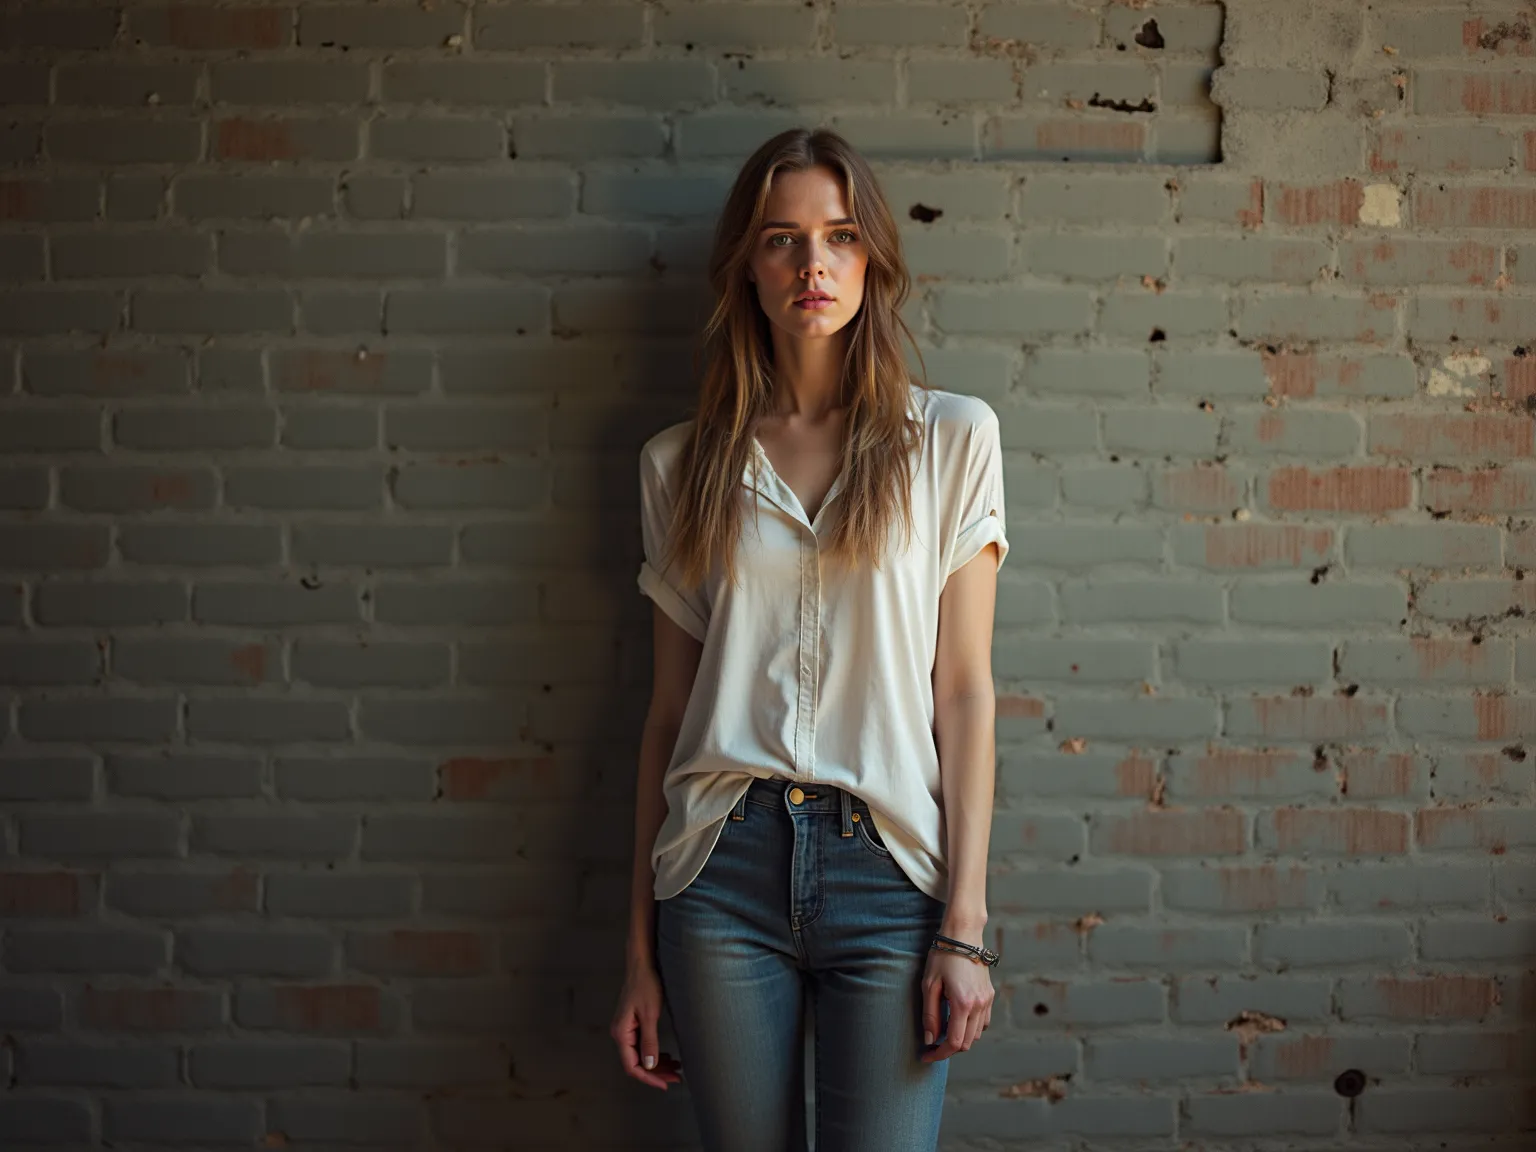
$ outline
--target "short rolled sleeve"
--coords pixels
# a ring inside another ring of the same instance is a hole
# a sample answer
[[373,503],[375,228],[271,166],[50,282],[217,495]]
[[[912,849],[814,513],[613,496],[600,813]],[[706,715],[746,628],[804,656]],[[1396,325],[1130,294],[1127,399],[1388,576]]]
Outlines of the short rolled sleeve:
[[648,449],[642,449],[640,456],[640,489],[642,540],[644,555],[637,578],[640,590],[658,604],[671,619],[701,643],[705,640],[708,625],[709,607],[702,588],[688,589],[679,580],[675,564],[662,573],[661,562],[671,525],[673,504],[655,460]]
[[1001,567],[1009,546],[1006,538],[1003,466],[998,418],[990,406],[985,406],[983,415],[972,428],[969,440],[967,460],[958,501],[958,510],[952,522],[958,526],[946,575],[953,573],[979,554],[990,543],[997,543],[997,564]]

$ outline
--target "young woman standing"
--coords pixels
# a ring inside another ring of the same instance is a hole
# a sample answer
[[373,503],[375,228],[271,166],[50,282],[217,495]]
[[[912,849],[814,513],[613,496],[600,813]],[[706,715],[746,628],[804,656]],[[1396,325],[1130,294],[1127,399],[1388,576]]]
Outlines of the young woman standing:
[[704,1146],[710,1152],[784,1152],[807,1147],[803,1045],[807,999],[814,1019],[815,1144],[819,1152],[930,1152],[936,1146],[949,1056],[968,1050],[991,1021],[993,953],[982,946],[995,756],[991,646],[997,571],[1007,551],[998,420],[985,401],[915,382],[903,361],[901,308],[910,286],[897,228],[868,164],[834,132],[791,130],[766,141],[741,168],[718,222],[709,270],[717,302],[706,330],[707,361],[695,418],[655,433],[640,452],[643,559],[637,582],[654,603],[654,681],[640,754],[633,898],[627,974],[611,1030],[627,1073],[659,1089],[684,1078],[681,1064],[658,1051],[657,1020],[671,1013]]

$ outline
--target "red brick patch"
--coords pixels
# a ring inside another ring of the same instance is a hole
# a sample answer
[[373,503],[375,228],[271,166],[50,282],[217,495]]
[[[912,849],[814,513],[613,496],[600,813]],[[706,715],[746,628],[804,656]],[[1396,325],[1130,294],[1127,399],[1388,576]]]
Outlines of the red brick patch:
[[372,1030],[379,1028],[381,1015],[381,999],[379,987],[365,985],[289,985],[274,988],[275,1027],[282,1030],[304,1032],[323,1032]]
[[1284,851],[1313,850],[1340,851],[1352,855],[1397,854],[1407,852],[1409,821],[1407,814],[1360,808],[1320,809],[1282,808],[1274,812],[1277,846]]
[[1359,222],[1359,214],[1364,201],[1364,187],[1358,180],[1346,179],[1330,184],[1310,186],[1280,185],[1276,211],[1277,222],[1289,225],[1300,226],[1333,223],[1353,226]]
[[1416,787],[1415,759],[1411,753],[1387,753],[1372,749],[1346,752],[1337,757],[1344,774],[1343,792],[1349,799],[1371,799],[1412,795]]
[[81,1023],[87,1027],[114,1030],[185,1031],[201,1026],[207,1002],[206,994],[198,990],[171,988],[139,988],[99,989],[88,986],[82,992],[79,1008]]
[[1288,511],[1321,511],[1383,513],[1408,508],[1411,500],[1412,478],[1407,469],[1388,467],[1339,467],[1317,471],[1302,465],[1274,470],[1269,476],[1268,501],[1275,508]]
[[439,766],[439,777],[442,797],[451,800],[470,800],[493,799],[500,792],[506,792],[523,782],[545,778],[558,770],[555,757],[541,757],[493,759],[465,757],[448,760]]
[[1498,1003],[1497,983],[1491,978],[1471,976],[1442,975],[1429,977],[1383,977],[1377,980],[1376,987],[1384,1002],[1388,1015],[1406,1019],[1480,1019]]
[[289,9],[267,7],[221,8],[199,5],[174,5],[167,12],[169,38],[174,47],[190,49],[271,49],[285,46],[289,41],[293,15]]
[[78,874],[64,871],[37,872],[0,872],[0,915],[19,917],[46,917],[73,916],[80,912],[80,895],[83,882],[89,879]]
[[1326,560],[1332,550],[1334,534],[1331,528],[1314,528],[1295,525],[1210,525],[1205,528],[1205,563],[1213,567],[1253,567],[1281,563],[1297,567],[1312,567]]
[[1223,807],[1188,811],[1149,811],[1108,818],[1105,823],[1109,842],[1114,852],[1133,855],[1228,855],[1242,852],[1246,844],[1244,818],[1240,812]]
[[242,119],[223,120],[216,125],[215,138],[215,154],[222,159],[257,161],[278,161],[298,158],[300,150],[289,125],[281,121]]

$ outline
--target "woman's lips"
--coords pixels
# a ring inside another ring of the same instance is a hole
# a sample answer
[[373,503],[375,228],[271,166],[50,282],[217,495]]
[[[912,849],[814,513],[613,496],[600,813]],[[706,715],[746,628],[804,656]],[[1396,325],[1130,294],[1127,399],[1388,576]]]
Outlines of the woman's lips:
[[795,301],[795,307],[807,310],[820,310],[831,306],[835,301],[829,298],[823,297],[819,298],[809,298]]

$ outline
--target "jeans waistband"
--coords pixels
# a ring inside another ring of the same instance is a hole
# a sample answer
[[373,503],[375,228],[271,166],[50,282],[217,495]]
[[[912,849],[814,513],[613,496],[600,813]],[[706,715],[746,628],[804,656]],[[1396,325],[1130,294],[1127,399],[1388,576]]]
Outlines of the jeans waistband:
[[731,819],[744,820],[746,804],[751,804],[792,814],[819,813],[840,815],[842,835],[853,836],[854,813],[868,819],[869,809],[867,803],[846,790],[822,783],[798,781],[775,777],[755,779],[732,810]]

